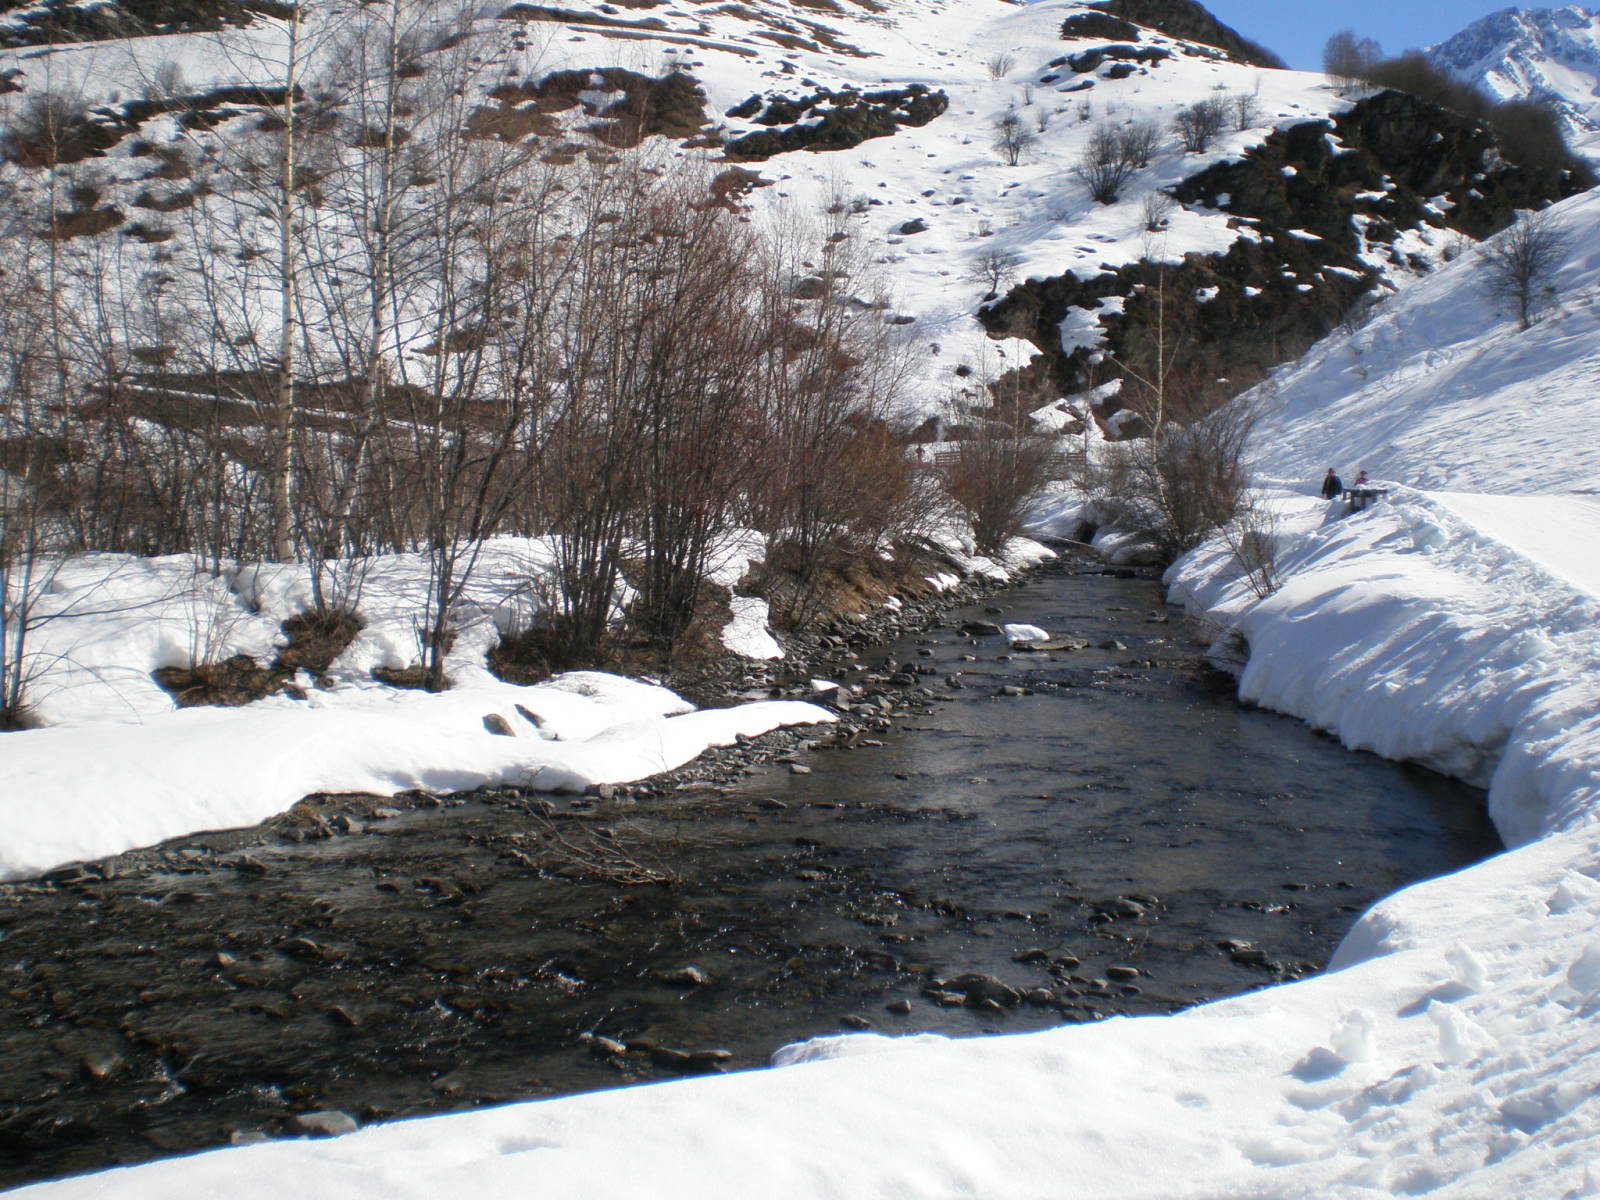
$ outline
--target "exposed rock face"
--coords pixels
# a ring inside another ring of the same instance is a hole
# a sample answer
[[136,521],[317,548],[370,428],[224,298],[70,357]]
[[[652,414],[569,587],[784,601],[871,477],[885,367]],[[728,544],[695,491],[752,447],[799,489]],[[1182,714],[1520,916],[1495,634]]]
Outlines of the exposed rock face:
[[1131,264],[1086,280],[1070,274],[1022,284],[979,314],[989,331],[1025,337],[1038,347],[1054,374],[1042,392],[1079,393],[1117,376],[1098,348],[1062,343],[1061,324],[1074,307],[1098,311],[1107,349],[1121,362],[1141,363],[1161,308],[1168,331],[1182,331],[1181,370],[1195,380],[1226,381],[1213,399],[1235,394],[1327,332],[1374,283],[1378,264],[1422,271],[1428,263],[1409,259],[1397,239],[1404,230],[1420,230],[1437,239],[1454,230],[1479,239],[1509,224],[1515,212],[1587,189],[1594,181],[1587,171],[1533,171],[1504,162],[1483,126],[1402,93],[1385,92],[1359,103],[1332,121],[1313,121],[1279,131],[1238,161],[1219,163],[1172,189],[1177,201],[1228,211],[1247,234],[1223,254],[1190,254],[1178,265]]
[[[706,124],[705,95],[695,78],[684,72],[671,72],[658,78],[619,68],[553,71],[534,83],[503,84],[489,94],[500,106],[500,111],[480,108],[468,125],[489,133],[501,128],[509,136],[521,136],[528,131],[552,132],[555,125],[541,126],[551,114],[581,107],[586,114],[601,119],[587,131],[605,144],[615,147],[634,147],[647,136],[691,137]],[[596,92],[607,97],[603,102],[595,99]],[[524,118],[528,128],[523,130],[518,118]]]
[[31,4],[4,4],[11,11],[0,33],[0,48],[109,39],[220,29],[226,25],[245,25],[257,14],[283,18],[293,7],[279,0],[110,0],[104,3],[82,4],[69,0],[46,0]]
[[797,99],[781,96],[765,99],[754,95],[729,113],[771,128],[732,139],[724,148],[727,158],[737,161],[753,161],[796,150],[837,150],[851,148],[869,139],[892,135],[899,127],[926,125],[949,108],[945,92],[932,92],[925,85],[915,84],[903,89],[861,93],[848,89],[839,91],[823,88]]
[[1425,52],[1432,63],[1446,73],[1501,100],[1526,99],[1548,102],[1560,114],[1568,134],[1582,137],[1600,135],[1600,13],[1571,4],[1560,8],[1536,10],[1508,9],[1491,14]]
[[1262,67],[1281,68],[1286,64],[1274,53],[1248,40],[1220,21],[1194,0],[1100,0],[1091,7],[1140,25],[1155,29],[1173,38],[1217,47],[1233,60]]

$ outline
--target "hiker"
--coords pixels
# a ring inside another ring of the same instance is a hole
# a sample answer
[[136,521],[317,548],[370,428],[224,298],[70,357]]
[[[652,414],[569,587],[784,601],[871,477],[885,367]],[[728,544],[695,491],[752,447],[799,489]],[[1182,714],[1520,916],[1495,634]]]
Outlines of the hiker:
[[1332,467],[1329,467],[1321,486],[1321,495],[1326,500],[1332,500],[1338,497],[1344,489],[1342,482]]
[[1376,498],[1376,493],[1370,487],[1370,481],[1366,471],[1362,469],[1349,489],[1350,505],[1351,511],[1359,511],[1365,508],[1368,502]]

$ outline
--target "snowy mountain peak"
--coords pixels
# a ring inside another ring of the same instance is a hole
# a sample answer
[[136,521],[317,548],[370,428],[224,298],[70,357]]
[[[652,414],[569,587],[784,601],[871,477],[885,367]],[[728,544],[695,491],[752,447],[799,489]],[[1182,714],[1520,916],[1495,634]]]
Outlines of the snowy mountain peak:
[[1499,100],[1527,99],[1548,101],[1562,114],[1570,135],[1583,142],[1600,137],[1600,12],[1578,5],[1549,9],[1507,9],[1487,16],[1427,51],[1432,61],[1457,79],[1476,85]]

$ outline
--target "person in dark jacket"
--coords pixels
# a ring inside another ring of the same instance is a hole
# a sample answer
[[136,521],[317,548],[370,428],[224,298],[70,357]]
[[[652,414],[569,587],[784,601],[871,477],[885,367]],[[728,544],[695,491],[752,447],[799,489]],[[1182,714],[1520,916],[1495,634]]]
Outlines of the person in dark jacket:
[[1321,487],[1321,494],[1324,499],[1331,500],[1337,498],[1344,490],[1342,482],[1333,469],[1330,466]]

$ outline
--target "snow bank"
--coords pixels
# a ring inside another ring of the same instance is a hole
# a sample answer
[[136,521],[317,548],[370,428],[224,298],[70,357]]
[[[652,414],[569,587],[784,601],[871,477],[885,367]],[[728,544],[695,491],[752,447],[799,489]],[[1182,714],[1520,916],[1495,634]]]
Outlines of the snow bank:
[[[580,791],[594,784],[627,782],[682,765],[708,748],[787,725],[832,721],[830,712],[806,703],[773,701],[699,712],[665,688],[593,672],[577,672],[531,687],[489,683],[443,693],[361,691],[238,709],[190,709],[150,717],[145,723],[70,727],[6,735],[0,769],[0,879],[32,876],[66,862],[91,859],[203,830],[249,825],[286,810],[308,794],[357,791],[388,796],[405,790],[452,791],[506,783],[549,791]],[[511,734],[493,734],[484,722],[494,715]]]

